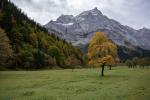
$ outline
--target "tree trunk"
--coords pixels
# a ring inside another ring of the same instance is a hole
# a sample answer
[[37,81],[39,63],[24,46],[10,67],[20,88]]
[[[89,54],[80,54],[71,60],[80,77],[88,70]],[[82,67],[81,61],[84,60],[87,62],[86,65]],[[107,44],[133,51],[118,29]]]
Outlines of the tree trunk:
[[104,64],[100,67],[102,67],[101,74],[101,76],[104,76],[104,68],[105,64]]
[[109,70],[111,70],[111,67],[113,66],[109,65]]

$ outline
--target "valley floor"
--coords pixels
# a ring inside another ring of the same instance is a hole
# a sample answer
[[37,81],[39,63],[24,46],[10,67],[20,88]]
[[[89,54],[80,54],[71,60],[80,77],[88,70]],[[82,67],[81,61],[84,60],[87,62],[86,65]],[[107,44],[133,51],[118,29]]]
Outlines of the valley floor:
[[64,70],[56,70],[34,71],[0,71],[0,100],[150,100],[150,68],[141,69],[139,68],[133,69],[129,69],[126,67],[116,67],[111,70],[106,69],[105,72],[105,76],[103,77],[100,76],[100,69],[75,69],[73,73],[71,69]]

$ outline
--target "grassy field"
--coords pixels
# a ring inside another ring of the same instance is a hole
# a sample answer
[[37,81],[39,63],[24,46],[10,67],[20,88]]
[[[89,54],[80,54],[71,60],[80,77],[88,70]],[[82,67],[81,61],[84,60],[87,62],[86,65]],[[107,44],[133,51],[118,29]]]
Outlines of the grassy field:
[[76,69],[73,73],[70,69],[64,70],[55,70],[35,71],[1,71],[0,74],[0,100],[150,100],[150,69],[139,69],[141,68],[133,69],[129,69],[125,67],[121,68],[122,67],[117,67],[110,70],[106,69],[105,72],[105,76],[100,78],[99,73],[100,69]]

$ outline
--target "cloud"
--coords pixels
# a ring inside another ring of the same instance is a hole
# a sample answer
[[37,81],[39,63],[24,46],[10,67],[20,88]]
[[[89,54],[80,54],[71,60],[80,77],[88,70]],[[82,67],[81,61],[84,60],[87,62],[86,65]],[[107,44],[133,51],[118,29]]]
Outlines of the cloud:
[[127,25],[133,27],[137,29],[144,27],[146,27],[150,28],[150,22],[149,17],[150,19],[150,14],[149,10],[150,8],[149,3],[150,5],[150,0],[129,0],[131,1],[125,0],[10,0],[13,2],[26,13],[29,17],[42,24],[43,25],[50,21],[51,20],[56,20],[61,14],[76,15],[82,12],[83,11],[93,9],[94,7],[98,7],[101,11],[105,15],[120,22],[125,25]]

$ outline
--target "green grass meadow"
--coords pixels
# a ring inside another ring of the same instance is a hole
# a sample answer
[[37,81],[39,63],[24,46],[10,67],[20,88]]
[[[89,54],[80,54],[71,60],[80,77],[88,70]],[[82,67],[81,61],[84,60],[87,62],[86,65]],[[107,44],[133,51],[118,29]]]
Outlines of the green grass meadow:
[[75,69],[73,73],[71,69],[61,70],[54,70],[32,71],[0,71],[0,100],[150,100],[150,68],[140,69],[141,68],[130,69],[126,67],[115,67],[111,69],[113,70],[108,70],[108,68],[106,68],[104,74],[106,75],[103,77],[100,76],[100,70],[99,68],[95,69]]

